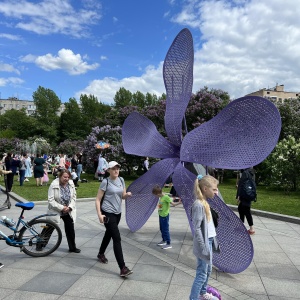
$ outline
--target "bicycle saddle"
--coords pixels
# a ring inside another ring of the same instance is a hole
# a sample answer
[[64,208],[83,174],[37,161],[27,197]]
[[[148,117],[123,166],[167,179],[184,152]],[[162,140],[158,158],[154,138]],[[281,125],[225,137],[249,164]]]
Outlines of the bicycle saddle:
[[32,202],[29,202],[25,203],[16,203],[15,206],[18,207],[19,207],[25,210],[30,210],[34,207],[34,203]]

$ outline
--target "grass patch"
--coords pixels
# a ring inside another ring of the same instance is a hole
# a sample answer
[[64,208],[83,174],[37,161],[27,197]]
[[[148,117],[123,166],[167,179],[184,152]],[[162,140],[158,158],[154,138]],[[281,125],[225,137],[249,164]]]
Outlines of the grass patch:
[[[300,217],[300,192],[291,192],[287,194],[283,191],[276,190],[262,186],[258,186],[258,201],[252,203],[252,208],[260,210],[299,217]],[[31,178],[29,182],[24,182],[24,186],[20,187],[17,181],[17,177],[16,175],[12,191],[29,201],[36,201],[47,200],[48,189],[50,185],[37,187],[34,178]],[[98,181],[93,179],[93,175],[89,174],[82,174],[81,178],[87,179],[89,183],[79,183],[79,187],[77,190],[77,198],[95,198],[100,185]],[[235,179],[226,179],[223,183],[219,185],[219,189],[226,203],[236,205],[236,202],[235,198],[236,194]],[[124,177],[127,188],[136,178],[134,177],[129,177],[121,174]],[[3,187],[4,185],[3,175],[0,178],[0,183]],[[169,192],[171,188],[165,188],[163,192]],[[51,182],[53,180],[52,175],[48,175]]]

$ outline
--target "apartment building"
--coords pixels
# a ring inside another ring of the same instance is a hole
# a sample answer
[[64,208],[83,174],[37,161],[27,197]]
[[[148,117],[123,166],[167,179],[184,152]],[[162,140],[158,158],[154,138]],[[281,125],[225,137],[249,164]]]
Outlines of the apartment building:
[[[27,115],[31,115],[35,113],[36,109],[36,107],[34,103],[34,101],[26,100],[19,100],[19,99],[15,97],[11,97],[7,99],[0,99],[0,115],[3,114],[7,111],[13,109],[20,110],[24,108],[25,108],[26,113]],[[63,112],[65,107],[62,103],[58,113],[59,116]]]
[[284,91],[284,85],[277,85],[276,83],[276,86],[272,88],[264,88],[255,92],[251,93],[245,96],[259,96],[272,100],[277,101],[282,103],[285,100],[292,99],[296,99],[300,96],[300,92],[288,92]]

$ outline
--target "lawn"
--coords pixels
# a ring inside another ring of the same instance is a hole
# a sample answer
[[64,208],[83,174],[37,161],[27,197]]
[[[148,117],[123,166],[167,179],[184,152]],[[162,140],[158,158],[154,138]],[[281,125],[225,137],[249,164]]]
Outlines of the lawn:
[[[258,198],[257,202],[253,202],[252,208],[260,210],[300,217],[300,192],[291,192],[287,194],[283,191],[276,190],[262,186],[258,186]],[[29,201],[36,201],[47,200],[47,194],[49,185],[47,186],[36,186],[34,178],[31,178],[29,182],[24,182],[24,186],[20,187],[18,182],[16,181],[17,177],[16,175],[12,191]],[[79,183],[79,187],[77,190],[77,198],[95,198],[100,184],[97,180],[94,180],[92,175],[83,173],[81,177],[87,179],[89,183]],[[235,183],[235,179],[226,179],[223,183],[219,185],[219,189],[226,203],[236,205],[235,196],[236,192]],[[124,176],[127,188],[136,178],[133,177]],[[0,183],[3,187],[4,185],[3,175],[0,179]],[[170,188],[165,188],[164,191],[169,192]],[[52,175],[49,175],[50,181],[52,180]]]

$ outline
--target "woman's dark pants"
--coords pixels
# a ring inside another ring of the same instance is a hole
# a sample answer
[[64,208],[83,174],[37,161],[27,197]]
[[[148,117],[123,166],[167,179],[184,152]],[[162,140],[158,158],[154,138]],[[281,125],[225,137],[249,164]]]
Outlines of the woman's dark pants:
[[99,250],[99,254],[104,254],[111,239],[113,240],[113,248],[116,259],[120,269],[122,269],[125,265],[122,249],[121,241],[121,237],[118,226],[119,223],[121,218],[121,214],[115,214],[104,212],[102,213],[109,219],[108,223],[103,223],[106,228],[106,230]]
[[74,224],[73,219],[69,216],[71,215],[68,214],[61,216],[62,221],[63,219],[65,230],[66,236],[70,252],[76,249],[75,239],[75,235]]

